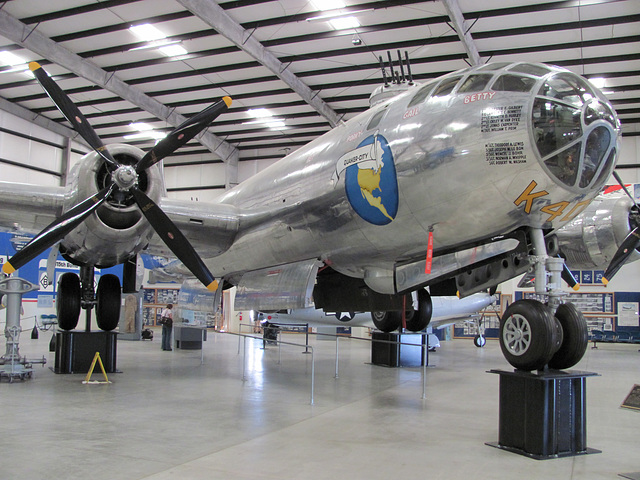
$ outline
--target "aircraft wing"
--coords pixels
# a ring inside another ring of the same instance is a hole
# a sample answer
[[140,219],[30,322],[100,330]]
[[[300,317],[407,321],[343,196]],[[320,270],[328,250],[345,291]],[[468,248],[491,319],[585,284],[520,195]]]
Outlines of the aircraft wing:
[[52,222],[57,217],[61,214],[65,198],[65,187],[35,185],[5,182],[0,182],[0,230],[16,230],[27,233],[37,233]]
[[[178,228],[189,240],[202,258],[210,258],[218,255],[228,249],[235,239],[240,223],[240,216],[235,207],[226,204],[173,199],[165,197],[160,200],[160,207]],[[146,253],[161,255],[167,257],[175,257],[156,233],[152,238]]]

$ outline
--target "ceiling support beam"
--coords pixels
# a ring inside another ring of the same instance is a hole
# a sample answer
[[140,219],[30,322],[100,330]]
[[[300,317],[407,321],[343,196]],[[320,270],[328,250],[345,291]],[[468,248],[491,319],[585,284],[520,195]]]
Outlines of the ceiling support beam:
[[69,128],[42,115],[33,112],[19,105],[0,97],[0,109],[10,114],[25,120],[31,123],[46,129],[63,137],[70,139],[87,148],[87,150],[91,150],[91,148],[79,135],[75,130]]
[[[160,102],[150,97],[140,90],[125,83],[112,73],[108,72],[61,46],[36,30],[37,26],[31,27],[26,25],[4,11],[0,9],[0,34],[15,43],[29,50],[83,78],[115,94],[175,127],[184,122],[186,118]],[[209,132],[205,131],[197,137],[200,143],[225,162],[239,153],[236,148]]]
[[457,0],[441,0],[445,8],[454,28],[464,47],[472,66],[480,65],[482,62],[476,45],[471,35],[468,30],[467,21],[465,20],[459,4]]
[[288,65],[280,62],[276,56],[268,50],[254,37],[229,15],[213,0],[176,0],[191,12],[224,36],[234,44],[270,70],[288,85],[321,115],[334,127],[338,125],[340,118],[338,114],[301,80],[292,72],[287,69]]

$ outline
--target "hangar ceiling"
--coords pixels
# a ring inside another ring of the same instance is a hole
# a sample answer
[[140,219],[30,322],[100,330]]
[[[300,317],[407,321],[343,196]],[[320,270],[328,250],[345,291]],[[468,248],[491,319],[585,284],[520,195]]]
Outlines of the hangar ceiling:
[[[79,106],[105,143],[128,142],[147,150],[155,141],[149,138],[124,139],[137,132],[131,122],[143,122],[162,133],[227,94],[235,103],[198,140],[190,142],[165,164],[182,163],[196,155],[204,162],[219,162],[235,156],[240,161],[277,159],[368,108],[369,95],[382,81],[378,57],[408,51],[414,80],[421,82],[474,63],[493,61],[529,61],[557,64],[589,78],[604,79],[604,89],[621,116],[625,136],[640,136],[640,2],[636,0],[566,0],[562,1],[502,0],[383,0],[379,1],[337,0],[240,0],[215,2],[211,0],[55,0],[17,0],[0,2],[0,108],[19,110],[28,116],[38,115],[62,125],[68,125],[24,67],[26,62],[38,61]],[[166,37],[155,41],[143,41],[130,27],[146,24],[153,25]],[[257,108],[267,108],[272,117],[255,117]],[[17,55],[11,62],[2,51]]]

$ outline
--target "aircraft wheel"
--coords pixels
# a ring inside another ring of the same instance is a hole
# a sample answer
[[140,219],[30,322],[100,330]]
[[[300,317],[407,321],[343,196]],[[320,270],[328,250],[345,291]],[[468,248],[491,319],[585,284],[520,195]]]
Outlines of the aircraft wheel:
[[81,293],[80,280],[77,274],[71,272],[67,272],[60,276],[57,289],[56,308],[59,329],[68,330],[73,330],[77,325],[79,318],[81,306]]
[[119,320],[121,301],[121,297],[120,282],[117,276],[110,274],[106,274],[101,277],[98,286],[96,294],[97,299],[96,312],[96,319],[98,327],[105,331],[111,331],[117,327]]
[[473,340],[475,346],[479,348],[481,348],[485,346],[486,344],[486,339],[485,337],[480,335],[476,335]]
[[570,303],[560,304],[555,313],[555,316],[562,328],[563,332],[563,340],[558,350],[553,356],[549,362],[549,367],[555,369],[564,369],[572,367],[580,361],[586,351],[588,344],[588,330],[585,318],[574,304]]
[[388,333],[399,329],[401,325],[402,320],[400,311],[375,311],[371,313],[372,319],[374,324],[377,329],[383,332]]
[[517,369],[529,371],[543,369],[557,349],[558,337],[558,330],[556,322],[548,307],[537,301],[525,299],[517,301],[510,305],[505,312],[500,323],[500,344],[503,354],[509,363]]
[[406,321],[406,328],[411,331],[423,331],[430,323],[433,311],[433,307],[430,294],[426,290],[422,289],[418,291],[418,309],[412,312],[413,313],[410,318],[407,314]]

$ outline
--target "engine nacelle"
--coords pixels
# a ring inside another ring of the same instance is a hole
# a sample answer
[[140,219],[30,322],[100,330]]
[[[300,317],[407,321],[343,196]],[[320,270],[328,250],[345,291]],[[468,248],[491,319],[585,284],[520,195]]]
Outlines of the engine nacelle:
[[[67,260],[79,265],[93,265],[99,267],[108,267],[120,264],[146,247],[153,234],[153,230],[128,192],[124,192],[116,190],[102,205],[74,230],[64,238],[60,245],[60,251]],[[100,155],[95,152],[91,152],[83,157],[72,169],[70,191],[74,193],[65,203],[65,211],[97,193],[110,183],[110,173]],[[157,204],[165,190],[161,167],[157,164],[138,175],[138,187]],[[145,153],[134,145],[114,144],[106,147],[119,164],[135,166]]]
[[[573,269],[606,269],[618,248],[629,233],[635,226],[630,224],[630,213],[633,203],[627,195],[615,193],[597,196],[592,202],[578,217],[557,231],[557,234],[560,250],[566,258],[567,265]],[[637,250],[631,254],[627,263],[640,259],[640,254]]]

